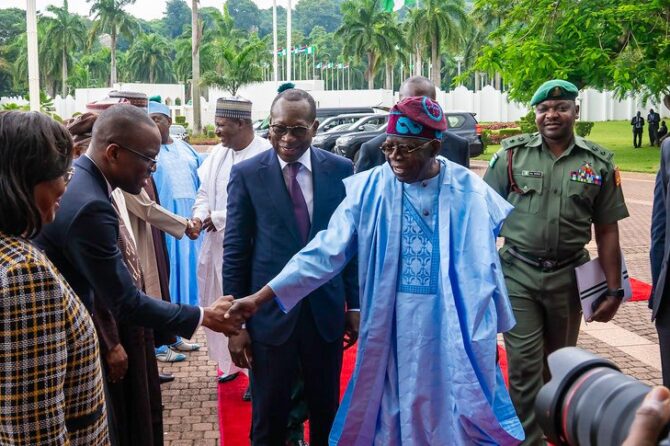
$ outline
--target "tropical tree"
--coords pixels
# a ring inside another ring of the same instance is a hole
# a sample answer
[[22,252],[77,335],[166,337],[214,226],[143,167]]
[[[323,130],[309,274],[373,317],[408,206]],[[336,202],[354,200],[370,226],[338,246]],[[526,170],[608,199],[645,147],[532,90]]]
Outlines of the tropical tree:
[[126,12],[123,8],[129,4],[133,4],[136,0],[88,0],[86,1],[92,3],[90,13],[95,18],[93,26],[90,31],[89,44],[91,44],[94,38],[103,33],[109,34],[110,38],[110,86],[117,82],[117,59],[116,55],[117,45],[117,40],[120,34],[129,38],[133,36],[137,31],[139,27],[135,19]]
[[167,40],[158,34],[144,34],[137,38],[129,50],[127,56],[127,66],[134,80],[148,81],[149,83],[162,82],[171,82],[173,79],[173,71],[170,56],[170,46]]
[[465,5],[463,0],[424,0],[419,8],[412,9],[408,14],[407,29],[408,35],[413,36],[417,45],[426,44],[431,53],[431,79],[437,87],[441,86],[441,62],[442,50],[446,42],[456,48],[462,40],[462,35],[467,23],[467,15],[465,11]]
[[568,0],[557,2],[553,0],[521,0],[513,2],[506,0],[476,0],[477,9],[486,8],[498,14],[500,24],[490,36],[490,44],[482,49],[474,69],[491,73],[502,73],[513,99],[525,101],[530,99],[534,90],[547,79],[562,78],[573,82],[580,88],[614,89],[620,98],[638,92],[656,97],[670,93],[668,82],[670,75],[670,9],[667,0],[651,0],[641,3],[630,0]]
[[68,1],[64,0],[62,8],[50,5],[45,9],[55,17],[48,20],[45,32],[45,40],[41,43],[51,47],[56,51],[60,51],[61,67],[61,94],[64,98],[67,94],[68,65],[72,64],[72,53],[83,47],[85,43],[85,37],[86,31],[84,23],[78,15],[70,13],[68,9]]
[[263,64],[268,62],[267,46],[268,42],[264,39],[260,39],[254,35],[248,42],[238,46],[232,45],[226,40],[217,40],[213,45],[213,56],[217,62],[214,70],[206,72],[202,76],[204,84],[218,86],[228,91],[234,96],[242,86],[263,80]]
[[365,58],[367,62],[365,74],[369,89],[373,89],[375,76],[383,55],[392,53],[397,45],[404,41],[402,33],[394,18],[393,14],[380,9],[380,0],[347,0],[341,5],[342,17],[342,26],[338,29],[337,33],[344,43],[342,51],[344,56],[352,57],[358,60]]

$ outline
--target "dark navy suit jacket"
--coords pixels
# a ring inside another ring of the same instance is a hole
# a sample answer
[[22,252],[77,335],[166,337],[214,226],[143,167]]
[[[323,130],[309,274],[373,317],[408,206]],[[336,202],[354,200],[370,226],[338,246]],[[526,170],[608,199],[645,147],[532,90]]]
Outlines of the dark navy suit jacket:
[[[440,154],[449,160],[465,167],[470,167],[469,144],[467,139],[447,131],[444,134],[441,144]],[[361,146],[358,160],[356,163],[356,173],[371,169],[385,162],[385,158],[380,148],[386,139],[387,134],[383,133],[368,141]]]
[[651,229],[651,239],[650,254],[653,290],[649,305],[652,310],[652,319],[655,319],[663,299],[668,299],[663,295],[667,294],[666,286],[670,253],[670,199],[668,187],[670,176],[670,139],[665,139],[661,147],[661,161],[660,168],[657,174],[654,192]]
[[[291,200],[281,170],[275,150],[269,150],[233,166],[228,187],[227,218],[224,241],[223,280],[224,294],[242,298],[259,290],[280,272],[286,264],[304,245],[299,234]],[[302,303],[309,301],[318,331],[327,343],[342,337],[344,325],[345,299],[347,308],[359,308],[357,273],[357,262],[354,258],[342,273],[312,293],[286,315],[274,300],[265,304],[246,324],[252,340],[271,345],[282,345],[294,331]],[[311,147],[311,156],[313,183],[313,212],[310,239],[318,232],[326,228],[332,214],[345,196],[345,190],[342,180],[353,173],[352,163],[348,159]]]
[[119,217],[110,200],[107,184],[101,172],[88,157],[82,156],[74,163],[75,173],[63,197],[54,222],[45,226],[36,241],[67,280],[88,310],[92,314],[94,298],[104,299],[106,304],[114,310],[119,319],[150,328],[161,329],[190,338],[197,327],[201,310],[197,307],[173,304],[146,295],[135,286],[118,247],[119,227]]

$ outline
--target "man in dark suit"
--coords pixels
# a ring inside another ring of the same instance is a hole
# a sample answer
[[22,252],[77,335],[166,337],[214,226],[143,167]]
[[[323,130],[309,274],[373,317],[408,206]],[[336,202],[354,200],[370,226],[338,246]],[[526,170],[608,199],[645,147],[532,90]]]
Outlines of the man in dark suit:
[[194,306],[172,304],[146,295],[136,286],[118,247],[119,231],[119,216],[110,198],[112,191],[117,187],[132,194],[138,194],[154,170],[160,146],[160,132],[145,111],[131,105],[116,105],[101,113],[93,127],[92,139],[87,153],[75,162],[75,173],[62,199],[54,222],[44,228],[36,241],[64,276],[89,311],[93,312],[94,297],[104,299],[106,304],[113,309],[120,319],[136,325],[165,330],[190,338],[201,324],[209,328],[229,334],[236,333],[235,322],[222,318],[232,299],[221,299],[205,309]]
[[[320,231],[327,227],[331,215],[346,195],[342,180],[353,173],[351,161],[311,146],[311,140],[318,127],[315,102],[306,91],[291,88],[279,94],[272,105],[269,139],[274,149],[233,166],[228,187],[227,219],[224,241],[223,282],[224,294],[242,298],[260,289],[283,268],[290,258]],[[339,381],[342,361],[343,335],[347,344],[353,344],[358,337],[359,307],[355,260],[343,273],[313,293],[286,315],[274,301],[262,307],[239,334],[230,338],[229,347],[233,361],[240,367],[251,369],[252,387],[252,444],[256,445],[284,446],[292,387],[300,373],[304,379],[304,392],[309,411],[310,427],[310,443],[314,446],[325,446],[339,402]]]
[[[441,143],[440,155],[444,156],[449,160],[465,167],[469,167],[469,142],[464,138],[448,131],[444,133]],[[386,139],[387,134],[383,133],[368,141],[361,146],[358,160],[355,167],[356,174],[385,163],[385,158],[380,148]],[[406,97],[419,96],[426,96],[435,101],[436,95],[436,90],[432,81],[422,76],[412,76],[405,81],[401,86],[399,92],[400,101]]]
[[670,177],[670,138],[666,138],[663,142],[661,148],[661,163],[656,179],[652,213],[650,255],[653,287],[648,306],[652,309],[652,321],[655,321],[658,334],[662,368],[663,386],[670,386],[670,287],[668,283],[668,263],[670,259],[670,198],[668,184]]

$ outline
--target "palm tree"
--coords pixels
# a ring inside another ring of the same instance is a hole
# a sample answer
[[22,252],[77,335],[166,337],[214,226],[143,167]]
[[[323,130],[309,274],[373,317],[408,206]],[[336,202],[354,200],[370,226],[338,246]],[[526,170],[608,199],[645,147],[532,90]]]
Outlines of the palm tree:
[[81,19],[78,15],[69,13],[68,8],[68,1],[64,0],[62,8],[51,5],[47,6],[46,10],[56,17],[49,19],[46,27],[44,44],[60,51],[61,55],[61,94],[64,98],[67,93],[68,64],[71,64],[71,53],[84,46],[85,41],[84,36],[86,32],[85,26]]
[[216,69],[203,73],[203,82],[207,85],[215,85],[227,90],[235,97],[239,88],[245,85],[263,80],[263,63],[267,61],[267,41],[253,37],[249,42],[241,46],[231,45],[228,41],[219,39],[214,43],[213,54],[217,64]]
[[348,0],[341,4],[342,24],[337,33],[344,43],[342,51],[344,55],[359,59],[365,58],[367,62],[365,74],[369,89],[374,89],[374,80],[382,55],[392,53],[399,42],[403,42],[403,36],[401,30],[395,23],[393,14],[380,9],[380,0]]
[[97,35],[104,33],[109,34],[111,42],[110,86],[117,82],[116,51],[117,39],[120,34],[131,38],[140,28],[134,18],[127,13],[123,9],[126,5],[133,4],[136,0],[86,0],[92,3],[90,14],[94,15],[95,21],[90,33],[89,45]]
[[462,40],[461,36],[467,19],[464,0],[424,0],[421,7],[414,10],[410,14],[408,25],[409,35],[415,36],[416,42],[423,42],[428,43],[431,51],[431,78],[435,85],[441,87],[441,49],[445,41],[454,46]]
[[170,46],[165,38],[157,34],[144,34],[137,38],[129,50],[127,56],[127,66],[134,80],[147,81],[152,84],[158,81],[165,82],[171,82],[173,78],[172,64],[170,58]]

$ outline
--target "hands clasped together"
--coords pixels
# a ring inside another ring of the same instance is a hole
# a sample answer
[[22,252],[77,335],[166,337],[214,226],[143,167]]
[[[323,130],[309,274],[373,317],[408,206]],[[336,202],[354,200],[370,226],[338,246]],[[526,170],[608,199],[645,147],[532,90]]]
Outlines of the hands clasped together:
[[215,331],[220,332],[230,337],[239,334],[245,321],[256,312],[257,306],[254,296],[251,296],[241,299],[234,300],[233,296],[222,296],[211,306],[204,308],[204,315],[202,325]]

